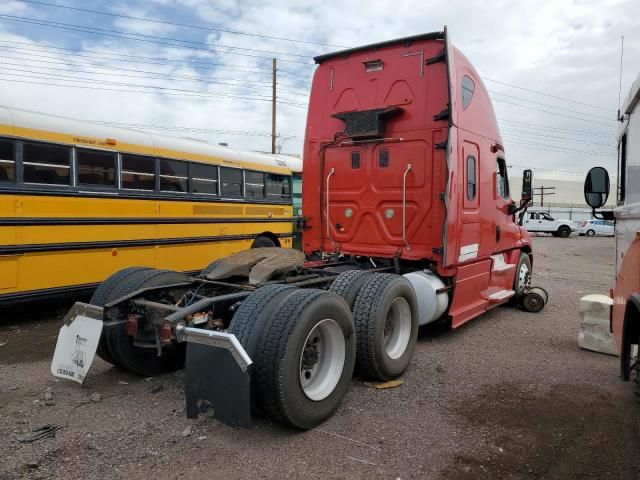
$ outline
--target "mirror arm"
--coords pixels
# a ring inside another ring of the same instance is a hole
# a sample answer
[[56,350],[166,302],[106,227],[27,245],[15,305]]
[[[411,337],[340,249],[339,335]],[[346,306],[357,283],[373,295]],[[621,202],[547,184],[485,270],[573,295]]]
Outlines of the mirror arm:
[[525,210],[532,204],[532,200],[530,199],[521,199],[520,204],[520,206],[516,207],[515,204],[509,204],[508,209],[509,216],[517,213],[523,210]]
[[615,217],[613,211],[602,211],[598,212],[597,213],[596,208],[592,208],[592,215],[594,218],[602,220],[615,221]]

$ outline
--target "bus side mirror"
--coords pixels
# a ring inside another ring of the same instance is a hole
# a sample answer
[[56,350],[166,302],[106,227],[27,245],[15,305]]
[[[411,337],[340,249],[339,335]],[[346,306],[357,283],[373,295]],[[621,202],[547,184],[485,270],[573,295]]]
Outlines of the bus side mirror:
[[523,171],[522,184],[521,205],[528,204],[533,198],[533,174],[531,169],[527,169]]
[[584,195],[586,203],[594,210],[600,208],[606,204],[610,190],[610,184],[609,175],[606,169],[602,167],[592,167],[589,171],[586,177],[584,185]]

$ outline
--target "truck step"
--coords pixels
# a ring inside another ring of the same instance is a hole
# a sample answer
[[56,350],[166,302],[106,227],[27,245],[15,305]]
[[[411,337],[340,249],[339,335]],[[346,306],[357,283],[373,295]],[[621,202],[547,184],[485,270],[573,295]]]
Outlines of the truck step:
[[500,302],[505,300],[515,295],[515,291],[508,289],[503,289],[491,288],[483,292],[482,296],[490,302]]

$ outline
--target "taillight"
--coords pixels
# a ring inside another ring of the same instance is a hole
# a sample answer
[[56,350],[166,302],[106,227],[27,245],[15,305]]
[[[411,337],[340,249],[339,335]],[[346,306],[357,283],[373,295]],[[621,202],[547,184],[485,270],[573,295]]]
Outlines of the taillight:
[[130,336],[135,336],[137,333],[139,320],[141,316],[136,314],[130,314],[127,319],[126,327],[127,333]]
[[172,339],[171,325],[167,322],[164,322],[161,327],[160,330],[160,339],[162,343],[170,343]]

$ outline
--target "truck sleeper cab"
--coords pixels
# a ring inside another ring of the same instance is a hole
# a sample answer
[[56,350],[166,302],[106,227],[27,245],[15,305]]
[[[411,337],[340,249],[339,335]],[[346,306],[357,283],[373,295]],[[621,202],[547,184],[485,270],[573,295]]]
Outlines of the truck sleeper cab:
[[529,235],[515,223],[515,214],[526,207],[531,197],[531,171],[525,171],[520,207],[511,200],[504,153],[490,99],[478,75],[461,53],[451,46],[445,31],[391,41],[318,57],[310,99],[304,154],[301,230],[304,253],[291,249],[267,248],[244,251],[216,261],[197,275],[188,277],[147,269],[118,272],[102,284],[89,305],[77,304],[69,314],[52,362],[52,373],[79,381],[85,378],[93,352],[86,353],[82,369],[72,363],[74,333],[84,327],[98,332],[88,335],[102,359],[145,376],[186,366],[187,416],[194,417],[208,405],[213,405],[214,417],[230,425],[249,425],[252,408],[296,428],[311,428],[328,418],[338,407],[349,386],[354,367],[366,378],[383,381],[398,377],[409,367],[420,327],[443,317],[455,328],[487,310],[518,297],[526,309],[538,312],[546,301],[546,292],[530,287],[531,249]]
[[304,150],[303,201],[305,219],[304,250],[308,256],[332,254],[347,256],[364,256],[396,262],[406,268],[427,269],[452,288],[448,310],[452,326],[458,327],[486,310],[523,294],[531,273],[531,243],[528,233],[516,223],[507,172],[505,153],[491,101],[479,75],[462,53],[450,44],[445,32],[436,32],[317,57],[318,66],[313,79]]

